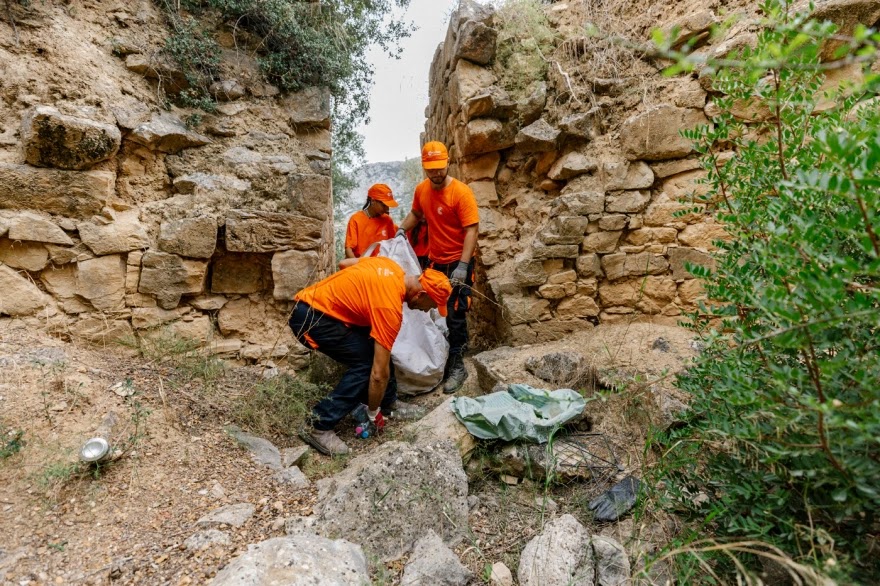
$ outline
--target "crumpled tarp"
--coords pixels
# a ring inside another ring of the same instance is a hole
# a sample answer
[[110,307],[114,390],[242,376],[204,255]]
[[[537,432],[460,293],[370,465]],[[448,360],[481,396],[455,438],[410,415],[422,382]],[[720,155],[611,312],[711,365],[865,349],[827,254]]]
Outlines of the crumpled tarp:
[[576,417],[580,416],[586,405],[585,399],[577,392],[571,389],[559,389],[551,391],[543,389],[536,389],[526,384],[509,384],[507,392],[497,392],[475,398],[465,397],[457,397],[452,401],[451,407],[457,418],[471,434],[480,439],[501,439],[509,441],[523,439],[538,443],[546,443],[553,430]]

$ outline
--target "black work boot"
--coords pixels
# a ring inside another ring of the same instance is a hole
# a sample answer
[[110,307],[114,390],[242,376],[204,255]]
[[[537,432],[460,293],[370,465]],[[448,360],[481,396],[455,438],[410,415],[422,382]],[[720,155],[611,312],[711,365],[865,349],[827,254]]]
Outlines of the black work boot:
[[448,365],[448,373],[443,385],[443,393],[448,394],[455,393],[462,385],[469,375],[464,364],[462,355],[457,354],[450,356]]

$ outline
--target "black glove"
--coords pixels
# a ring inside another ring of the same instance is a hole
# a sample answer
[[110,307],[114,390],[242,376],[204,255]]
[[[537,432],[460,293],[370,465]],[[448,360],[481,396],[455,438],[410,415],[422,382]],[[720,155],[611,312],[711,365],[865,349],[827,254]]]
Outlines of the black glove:
[[636,501],[640,483],[636,477],[628,476],[607,491],[591,501],[588,506],[594,513],[594,521],[615,521],[632,508]]

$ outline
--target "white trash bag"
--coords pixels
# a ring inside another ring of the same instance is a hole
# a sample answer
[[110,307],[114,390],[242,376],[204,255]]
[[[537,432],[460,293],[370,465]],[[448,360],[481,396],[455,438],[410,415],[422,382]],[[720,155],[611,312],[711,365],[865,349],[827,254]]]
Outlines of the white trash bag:
[[[429,313],[411,309],[404,303],[402,325],[391,352],[399,393],[413,395],[430,391],[442,380],[449,349],[449,345],[445,335],[447,329],[445,319],[433,308]],[[379,256],[390,258],[402,267],[406,274],[417,276],[422,274],[416,254],[407,239],[398,237],[374,244],[365,251],[364,257],[370,256],[375,246],[379,247]]]

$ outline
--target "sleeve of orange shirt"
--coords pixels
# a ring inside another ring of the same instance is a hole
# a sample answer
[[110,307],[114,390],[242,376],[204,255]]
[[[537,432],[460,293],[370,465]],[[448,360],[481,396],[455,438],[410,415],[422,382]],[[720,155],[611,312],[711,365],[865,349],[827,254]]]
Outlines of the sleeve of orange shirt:
[[459,195],[457,203],[457,211],[462,228],[479,223],[479,213],[477,204],[472,190],[466,185],[462,184],[462,189]]
[[402,310],[396,311],[390,309],[378,307],[373,307],[371,311],[371,337],[388,350],[391,350],[402,325]]

